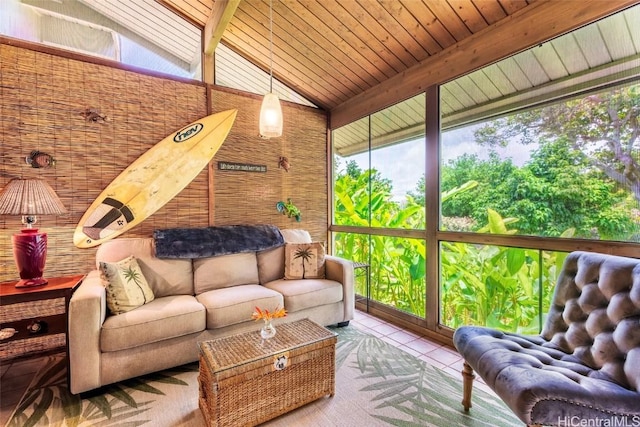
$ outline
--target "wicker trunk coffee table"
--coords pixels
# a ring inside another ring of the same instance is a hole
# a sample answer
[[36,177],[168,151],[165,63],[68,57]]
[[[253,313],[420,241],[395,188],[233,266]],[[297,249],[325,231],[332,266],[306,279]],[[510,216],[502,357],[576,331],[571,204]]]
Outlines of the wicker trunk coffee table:
[[263,341],[258,330],[199,343],[200,352],[199,369],[199,405],[208,426],[222,427],[255,426],[324,396],[333,396],[335,392],[335,352],[336,334],[308,319],[278,325],[275,337]]

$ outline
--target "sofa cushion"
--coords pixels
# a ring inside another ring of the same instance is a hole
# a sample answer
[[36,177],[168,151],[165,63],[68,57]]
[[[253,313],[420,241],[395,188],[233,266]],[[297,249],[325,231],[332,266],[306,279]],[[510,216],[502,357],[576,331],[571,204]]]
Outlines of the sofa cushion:
[[179,295],[159,298],[141,307],[118,316],[108,316],[102,326],[100,338],[100,344],[102,352],[117,351],[137,347],[143,345],[189,334],[204,331],[206,322],[205,309],[193,296]]
[[212,290],[240,285],[255,284],[259,284],[257,263],[255,251],[247,253],[242,253],[198,259],[193,260],[194,270],[194,287],[196,295]]
[[285,271],[284,275],[285,279],[309,279],[316,278],[320,279],[325,278],[325,255],[324,244],[317,242],[311,243],[286,243],[285,248]]
[[128,256],[128,257],[115,263],[105,262],[99,262],[101,276],[106,289],[106,299],[107,305],[111,313],[115,315],[122,314],[139,307],[154,300],[154,294],[147,282],[134,256]]
[[96,252],[97,267],[101,261],[108,262],[115,262],[132,255],[137,259],[142,272],[156,297],[172,295],[193,295],[193,276],[191,260],[175,259],[159,259],[155,257],[154,242],[152,238],[118,238],[102,243]]
[[312,239],[308,231],[303,229],[279,229],[284,239],[285,243],[311,243]]
[[266,309],[273,310],[283,306],[283,298],[281,294],[273,290],[260,285],[244,285],[212,290],[198,295],[196,297],[200,303],[206,307],[206,325],[207,329],[214,329],[244,322],[250,320],[256,306]]
[[292,313],[298,311],[323,305],[339,302],[343,300],[343,294],[342,285],[336,281],[324,279],[311,279],[289,280],[281,279],[265,284],[266,288],[271,289],[283,295],[284,299],[284,306],[288,312]]
[[257,258],[257,264],[260,284],[262,284],[276,280],[284,277],[284,246],[279,247],[259,252],[256,254]]
[[[274,248],[257,252],[257,260],[260,283],[263,284],[279,279],[283,278],[285,273],[284,269],[285,261],[285,246]],[[312,239],[308,231],[301,229],[279,229],[284,239],[285,243],[311,243]]]

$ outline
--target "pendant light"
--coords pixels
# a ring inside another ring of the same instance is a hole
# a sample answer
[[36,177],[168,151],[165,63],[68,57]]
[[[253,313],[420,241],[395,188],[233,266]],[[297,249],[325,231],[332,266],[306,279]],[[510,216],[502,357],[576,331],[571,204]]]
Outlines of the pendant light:
[[282,135],[283,121],[282,111],[279,99],[277,95],[273,91],[273,33],[272,28],[273,24],[272,11],[272,0],[270,0],[270,14],[269,18],[270,24],[270,91],[265,95],[261,106],[259,122],[259,133],[261,137],[266,138],[280,137]]

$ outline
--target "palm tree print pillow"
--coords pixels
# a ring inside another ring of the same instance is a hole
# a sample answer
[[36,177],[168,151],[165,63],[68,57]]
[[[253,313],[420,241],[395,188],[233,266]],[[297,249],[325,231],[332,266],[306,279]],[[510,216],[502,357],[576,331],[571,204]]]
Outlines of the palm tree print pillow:
[[100,262],[99,265],[102,279],[106,289],[106,295],[107,305],[112,314],[121,314],[130,311],[147,303],[154,299],[154,295],[141,271],[137,261],[132,255],[127,258],[115,263]]
[[286,243],[285,248],[285,279],[302,279],[325,278],[325,252],[324,245],[319,242],[313,242],[311,243]]

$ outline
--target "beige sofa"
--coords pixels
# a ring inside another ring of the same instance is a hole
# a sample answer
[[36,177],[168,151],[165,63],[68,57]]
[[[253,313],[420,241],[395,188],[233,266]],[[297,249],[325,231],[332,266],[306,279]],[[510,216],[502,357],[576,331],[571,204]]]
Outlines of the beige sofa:
[[[70,391],[75,394],[95,389],[104,385],[198,360],[197,342],[236,333],[260,329],[262,324],[250,319],[255,306],[269,309],[284,306],[289,316],[273,321],[276,328],[278,323],[308,318],[322,325],[347,324],[353,317],[354,305],[353,266],[350,261],[330,256],[325,259],[326,279],[284,280],[284,246],[258,252],[240,253],[200,259],[160,259],[155,257],[154,238],[120,238],[101,244],[96,255],[96,262],[116,262],[131,255],[135,257],[155,296],[154,301],[120,315],[110,315],[107,309],[105,288],[98,269],[90,272],[71,298],[69,308]],[[281,230],[285,243],[311,243],[310,234],[303,230]]]

